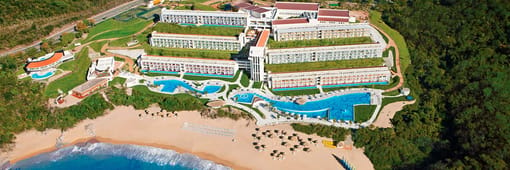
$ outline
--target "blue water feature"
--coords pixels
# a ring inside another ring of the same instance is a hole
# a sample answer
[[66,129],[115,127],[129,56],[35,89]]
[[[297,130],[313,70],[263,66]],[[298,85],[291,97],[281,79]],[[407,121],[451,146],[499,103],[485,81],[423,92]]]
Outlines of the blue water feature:
[[337,96],[333,96],[325,99],[313,101],[309,101],[302,105],[297,104],[294,102],[281,101],[277,100],[273,100],[255,93],[245,93],[243,94],[238,94],[233,97],[238,101],[236,102],[251,104],[255,96],[263,99],[268,102],[274,107],[281,111],[286,112],[293,113],[301,115],[305,115],[308,117],[326,117],[330,119],[347,120],[354,121],[354,105],[363,104],[370,104],[370,93],[354,93]]
[[53,152],[45,153],[21,161],[11,166],[10,169],[25,169],[52,170],[65,170],[69,169],[76,170],[84,170],[97,169],[101,170],[120,169],[140,169],[163,170],[186,170],[203,169],[222,170],[231,168],[220,165],[208,160],[204,160],[194,155],[188,154],[181,154],[174,151],[145,146],[131,145],[120,145],[104,143],[91,143],[83,145],[66,147]]
[[54,75],[55,73],[55,71],[48,71],[48,72],[41,74],[36,73],[32,74],[31,75],[32,79],[45,79],[50,77]]
[[186,83],[182,81],[178,80],[158,80],[154,81],[154,84],[160,86],[158,85],[163,85],[163,88],[160,90],[163,92],[173,93],[177,87],[181,86],[189,90],[192,90],[202,94],[207,93],[209,94],[218,92],[221,88],[223,86],[211,85],[205,86],[203,90],[199,90],[192,87]]

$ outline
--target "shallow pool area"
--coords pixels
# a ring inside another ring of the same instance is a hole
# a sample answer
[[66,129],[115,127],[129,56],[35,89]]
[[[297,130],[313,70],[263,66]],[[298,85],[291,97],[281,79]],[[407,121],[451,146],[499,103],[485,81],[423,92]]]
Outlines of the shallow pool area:
[[55,73],[55,71],[47,71],[49,72],[39,73],[35,73],[31,74],[31,78],[34,79],[40,80],[48,78],[54,75]]
[[242,94],[238,94],[234,96],[234,101],[241,103],[251,104],[255,97],[259,97],[269,103],[274,107],[283,112],[292,113],[302,115],[306,115],[306,117],[315,117],[319,116],[323,118],[333,119],[340,120],[345,120],[354,121],[354,106],[361,104],[370,104],[370,93],[354,93],[341,95],[313,101],[309,101],[302,105],[300,105],[294,102],[287,101],[283,101],[271,99],[261,95],[253,93],[244,93]]
[[162,92],[173,93],[177,87],[178,88],[180,86],[185,88],[189,90],[195,91],[202,94],[208,93],[207,94],[215,93],[219,91],[221,89],[222,85],[207,85],[201,90],[196,89],[192,87],[188,84],[180,80],[157,80],[153,83],[158,86],[163,84],[163,88],[161,90]]

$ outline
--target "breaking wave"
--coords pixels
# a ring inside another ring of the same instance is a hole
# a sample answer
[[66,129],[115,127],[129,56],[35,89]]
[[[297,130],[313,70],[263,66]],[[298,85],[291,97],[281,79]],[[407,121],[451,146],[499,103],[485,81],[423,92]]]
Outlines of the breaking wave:
[[218,170],[225,170],[231,168],[220,165],[208,160],[204,160],[192,154],[182,154],[175,151],[146,146],[122,144],[123,145],[104,143],[89,143],[81,145],[76,145],[60,149],[53,152],[46,153],[18,162],[10,168],[15,169],[22,167],[30,167],[30,165],[37,164],[43,162],[58,162],[58,161],[68,157],[84,155],[93,157],[110,156],[119,156],[140,161],[147,163],[156,164],[159,166],[178,166],[191,169]]

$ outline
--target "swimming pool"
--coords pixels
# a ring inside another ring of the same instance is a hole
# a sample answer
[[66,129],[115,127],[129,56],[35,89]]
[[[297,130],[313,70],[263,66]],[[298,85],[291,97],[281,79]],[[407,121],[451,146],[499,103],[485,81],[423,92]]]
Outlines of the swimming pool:
[[263,99],[268,102],[274,107],[281,111],[286,112],[293,113],[301,115],[305,115],[308,117],[327,117],[328,119],[347,120],[354,121],[354,105],[363,104],[370,104],[370,93],[354,93],[337,96],[333,96],[325,99],[314,101],[309,101],[302,105],[297,104],[293,102],[289,102],[283,101],[273,100],[255,93],[236,94],[233,98],[237,99],[237,102],[251,104],[255,96]]
[[173,93],[177,87],[181,86],[189,90],[192,90],[198,92],[202,94],[207,93],[209,94],[218,92],[221,88],[222,86],[215,85],[211,85],[205,86],[203,90],[198,90],[192,87],[186,83],[182,81],[178,80],[156,80],[158,81],[154,81],[154,84],[160,86],[158,85],[163,85],[163,88],[160,90],[163,92]]
[[34,79],[39,79],[37,80],[44,79],[45,79],[54,75],[55,71],[49,71],[47,72],[42,74],[36,73],[31,74],[31,78]]

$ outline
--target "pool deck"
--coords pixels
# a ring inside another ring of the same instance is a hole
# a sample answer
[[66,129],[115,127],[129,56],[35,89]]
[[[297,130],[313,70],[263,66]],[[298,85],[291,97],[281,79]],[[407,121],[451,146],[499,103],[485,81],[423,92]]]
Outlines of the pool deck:
[[[147,86],[151,91],[159,93],[170,94],[186,93],[191,90],[183,88],[178,88],[172,93],[161,91],[162,86],[153,86],[154,81],[163,80],[179,80],[185,82],[193,88],[199,90],[203,90],[208,85],[220,85],[225,86],[225,90],[219,92],[207,94],[203,94],[199,97],[211,100],[217,100],[221,98],[225,99],[226,105],[229,105],[240,108],[247,111],[257,120],[256,124],[259,126],[264,126],[291,123],[314,123],[339,127],[356,129],[370,126],[375,120],[382,106],[381,107],[384,90],[368,88],[356,88],[337,90],[313,95],[293,96],[279,96],[274,94],[265,86],[259,89],[244,87],[240,84],[241,74],[235,82],[229,82],[217,79],[196,81],[186,80],[179,77],[171,76],[161,76],[153,77],[142,75],[138,75],[127,72],[119,73],[119,76],[127,79],[126,83],[127,87],[139,85]],[[378,105],[369,120],[361,123],[356,123],[352,121],[341,121],[327,120],[323,118],[317,118],[302,116],[296,116],[292,114],[283,114],[273,111],[268,107],[263,107],[261,103],[267,103],[264,99],[253,103],[251,107],[241,104],[231,99],[237,94],[253,93],[260,95],[273,100],[292,102],[298,98],[304,98],[313,101],[323,100],[332,97],[355,93],[370,93],[370,105]],[[229,86],[234,84],[240,85],[238,89],[229,90]],[[259,115],[253,108],[258,109],[264,116]],[[202,84],[196,87],[195,83]],[[227,96],[227,91],[232,91],[228,94]],[[139,82],[144,79],[143,83]]]

